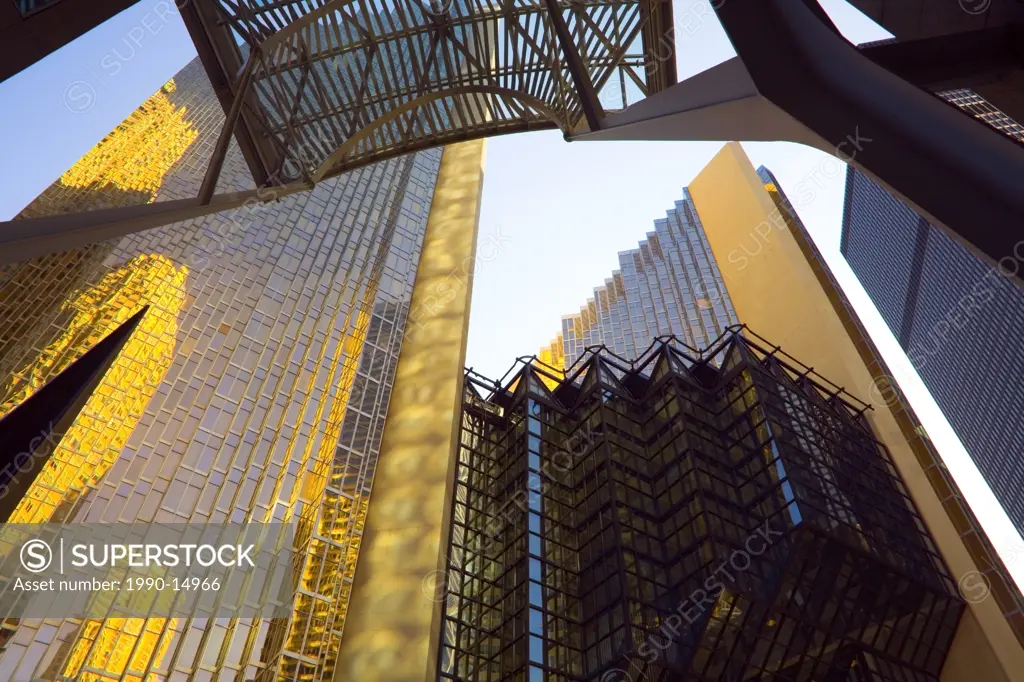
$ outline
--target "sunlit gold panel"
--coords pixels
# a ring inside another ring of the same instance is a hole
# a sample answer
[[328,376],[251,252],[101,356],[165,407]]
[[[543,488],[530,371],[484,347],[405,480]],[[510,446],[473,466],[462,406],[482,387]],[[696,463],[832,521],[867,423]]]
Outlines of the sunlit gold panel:
[[[537,357],[540,363],[546,367],[542,368],[547,372],[554,370],[565,370],[565,365],[564,344],[562,334],[558,334],[556,338],[547,346],[540,349]],[[559,385],[558,381],[549,377],[545,374],[539,374],[540,379],[552,390]]]
[[174,105],[167,96],[177,88],[173,79],[130,115],[113,131],[104,138],[20,214],[21,219],[53,214],[153,202],[168,172],[200,134],[188,119],[186,108]]
[[[433,150],[370,166],[269,206],[250,207],[0,268],[0,403],[6,411],[146,303],[152,309],[120,355],[134,364],[113,367],[65,439],[70,446],[54,457],[55,468],[25,504],[25,519],[184,522],[295,521],[300,530],[295,575],[294,618],[269,621],[162,619],[57,620],[57,635],[49,624],[8,622],[0,637],[0,678],[165,680],[170,679],[322,680],[332,678],[369,502],[369,493],[441,151]],[[194,61],[30,206],[21,217],[196,195],[207,154],[223,120],[220,105],[199,61]],[[233,145],[225,161],[223,183],[243,189],[251,179],[241,153]]]
[[[99,261],[111,252],[111,245],[94,245],[5,267],[3,282],[4,301],[0,305],[0,346],[4,354],[0,416],[8,412],[144,306],[151,307],[59,443],[50,460],[13,514],[10,522],[29,523],[69,520],[76,503],[90,486],[95,486],[118,458],[172,362],[180,313],[186,304],[189,269],[160,254],[142,254],[117,267],[106,267]],[[20,218],[154,201],[164,178],[198,136],[198,132],[186,119],[186,110],[167,99],[176,87],[172,79],[100,142],[20,214]],[[64,675],[79,676],[83,680],[144,679],[130,671],[142,672],[161,660],[171,642],[167,637],[157,646],[168,619],[115,619],[85,622],[63,668]],[[113,678],[88,670],[109,670]]]
[[[356,575],[334,680],[340,681],[435,680],[441,606],[423,585],[442,567],[449,522],[463,373],[468,325],[471,282],[467,281],[443,306],[429,305],[432,313],[418,317],[416,331],[404,339],[374,481],[373,496],[363,535],[364,546]],[[443,155],[412,299],[412,310],[437,301],[436,294],[450,288],[449,275],[475,253],[483,170],[484,142],[475,140],[446,148]]]
[[145,305],[151,307],[108,371],[11,517],[10,523],[41,523],[51,521],[60,505],[71,505],[87,486],[98,482],[119,454],[171,362],[179,312],[185,302],[185,281],[188,275],[187,267],[176,268],[166,257],[139,256],[124,266],[111,271],[97,284],[68,304],[75,314],[66,329],[22,375],[28,378],[0,407],[0,416],[10,410],[69,365]]
[[[111,618],[103,621],[91,620],[86,622],[68,660],[63,675],[88,682],[138,682],[156,680],[156,676],[143,674],[152,665],[161,666],[170,645],[170,636],[161,636],[169,622],[173,628],[176,620],[161,618]],[[95,672],[102,669],[106,674]]]
[[[171,362],[179,312],[185,302],[186,267],[177,268],[167,258],[155,256],[140,256],[125,265],[107,273],[101,281],[67,304],[74,314],[66,329],[22,375],[27,378],[0,408],[5,413],[70,364],[144,305],[152,306],[60,442],[49,461],[11,517],[11,523],[41,523],[66,517],[78,496],[100,480],[118,456]],[[87,621],[67,663],[64,675],[77,676],[83,664],[89,669],[109,670],[114,677],[83,671],[79,680],[132,680],[133,676],[120,677],[127,671],[145,671],[152,661],[158,664],[170,643],[165,637],[159,652],[156,645],[167,619],[111,619],[107,621]]]

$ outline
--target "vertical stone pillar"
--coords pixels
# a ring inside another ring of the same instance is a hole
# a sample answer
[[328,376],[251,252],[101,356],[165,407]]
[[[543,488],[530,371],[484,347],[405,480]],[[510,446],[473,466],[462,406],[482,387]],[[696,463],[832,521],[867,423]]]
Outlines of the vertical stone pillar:
[[485,141],[479,140],[448,146],[444,150],[412,296],[410,312],[383,434],[354,582],[334,678],[336,682],[422,682],[436,679],[442,608],[435,587],[444,568],[454,484],[473,271],[483,178]]

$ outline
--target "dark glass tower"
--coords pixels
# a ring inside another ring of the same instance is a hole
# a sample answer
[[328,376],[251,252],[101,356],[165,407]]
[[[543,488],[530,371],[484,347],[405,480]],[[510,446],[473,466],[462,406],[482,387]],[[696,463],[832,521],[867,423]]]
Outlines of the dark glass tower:
[[701,352],[674,340],[659,342],[631,363],[605,350],[588,350],[565,376],[536,363],[519,367],[511,380],[492,383],[470,372],[463,406],[461,446],[453,504],[439,678],[467,682],[501,679],[594,682],[701,680],[937,681],[963,605],[884,446],[872,435],[860,403],[765,341],[731,331]]
[[[841,246],[842,252],[1016,527],[1024,532],[1024,500],[1020,495],[1024,481],[1024,465],[1019,456],[1024,450],[1024,393],[1020,389],[1020,378],[1024,373],[1024,291],[1009,278],[927,221],[853,167],[848,171]],[[970,91],[952,91],[942,96],[1003,132],[1024,142],[1024,128]],[[1024,251],[1007,255],[1001,263],[1009,274],[1020,268]]]

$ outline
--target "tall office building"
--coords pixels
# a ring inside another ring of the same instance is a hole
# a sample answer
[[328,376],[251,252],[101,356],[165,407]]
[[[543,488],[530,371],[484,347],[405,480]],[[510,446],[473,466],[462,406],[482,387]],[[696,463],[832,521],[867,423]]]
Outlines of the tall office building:
[[[655,228],[638,247],[618,254],[620,265],[577,313],[562,317],[562,331],[538,355],[541,361],[555,368],[569,368],[591,346],[603,346],[622,357],[633,360],[660,336],[673,336],[692,348],[706,348],[729,329],[739,323],[689,190],[684,187],[682,200],[666,213],[666,219],[655,220]],[[757,169],[758,177],[778,194],[792,219],[799,220],[795,210],[780,189],[772,172],[763,166]],[[748,258],[759,253],[761,235],[755,234],[729,256],[735,260]]]
[[588,351],[565,377],[526,364],[502,387],[469,373],[462,415],[462,442],[452,514],[440,679],[463,682],[498,679],[607,681],[642,680],[924,680],[938,681],[964,605],[887,452],[872,433],[864,405],[766,341],[729,332],[704,350],[673,342],[657,342],[632,363],[604,349]]
[[[1024,399],[1017,380],[1024,370],[1024,293],[1011,277],[1006,277],[854,168],[848,170],[840,249],[1016,527],[1024,533],[1024,501],[1019,493],[1024,485],[1024,465],[1018,455],[1024,451],[1024,429],[1018,417],[1024,413]],[[1024,128],[970,91],[945,92],[946,98],[1005,134],[1024,142]],[[1023,253],[1007,253],[1002,265],[1012,274],[1020,266]]]
[[655,228],[637,248],[618,253],[620,265],[577,313],[563,317],[561,331],[548,347],[541,351],[541,360],[560,368],[572,365],[589,346],[603,345],[626,358],[634,358],[649,347],[654,338],[664,335],[674,335],[693,347],[703,348],[719,337],[728,327],[738,323],[689,192],[684,187],[682,200],[666,213],[666,218],[655,221]]
[[[574,315],[557,342],[498,383],[467,372],[458,438],[453,443],[454,484],[448,488],[447,564],[433,582],[442,616],[436,622],[434,668],[441,679],[610,680],[842,679],[859,681],[1017,679],[1024,656],[1024,602],[897,387],[878,383],[889,372],[771,171],[753,168],[738,145],[732,142],[693,181],[685,192],[693,229],[732,317],[750,328],[694,347],[690,342],[704,327],[661,328],[658,321],[627,325],[614,293],[643,312],[645,298],[671,299],[680,309],[700,296],[689,276],[669,280],[681,223],[670,219],[636,251],[622,255],[657,286],[624,287],[626,264],[579,314],[588,324],[584,343],[603,348],[577,351]],[[678,337],[627,353],[621,328],[648,338],[667,332]]]
[[[482,145],[463,146],[426,150],[362,168],[296,195],[3,267],[0,280],[0,416],[8,413],[139,310],[150,307],[10,518],[14,522],[287,522],[297,529],[294,617],[289,620],[189,619],[7,620],[0,638],[0,679],[181,680],[185,679],[324,680],[333,679],[380,445],[397,371],[418,270],[431,270],[431,248],[447,263],[452,216],[479,199]],[[223,111],[198,60],[188,65],[22,212],[26,217],[195,196],[223,120]],[[244,190],[254,187],[241,154],[232,141],[218,191]],[[476,214],[456,225],[470,245]],[[451,183],[460,181],[458,199],[451,197]]]

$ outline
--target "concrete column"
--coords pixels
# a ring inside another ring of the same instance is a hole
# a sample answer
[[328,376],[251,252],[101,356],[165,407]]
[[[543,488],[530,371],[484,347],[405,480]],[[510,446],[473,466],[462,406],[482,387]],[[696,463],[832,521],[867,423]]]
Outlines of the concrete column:
[[445,147],[412,296],[410,316],[399,359],[363,534],[363,540],[334,677],[337,682],[423,682],[436,679],[442,604],[435,589],[445,565],[458,441],[473,270],[483,177],[485,142],[476,140]]

